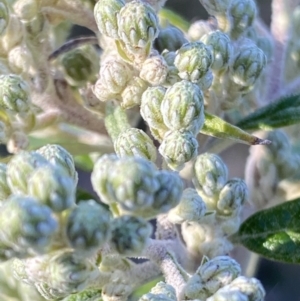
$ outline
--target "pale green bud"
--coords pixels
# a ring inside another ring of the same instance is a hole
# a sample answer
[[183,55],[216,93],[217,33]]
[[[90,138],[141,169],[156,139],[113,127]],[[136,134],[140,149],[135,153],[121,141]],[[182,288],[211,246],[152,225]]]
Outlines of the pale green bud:
[[97,301],[101,300],[102,289],[88,289],[78,293],[76,294],[72,294],[69,296],[63,299],[62,301]]
[[103,85],[106,89],[112,93],[113,93],[117,94],[122,92],[131,78],[132,78],[132,71],[128,64],[125,62],[121,60],[114,57],[113,57],[106,60],[101,64],[100,71],[100,78]]
[[119,301],[128,300],[129,295],[133,293],[133,287],[130,283],[130,279],[127,278],[122,275],[113,275],[114,278],[108,283],[103,286],[102,291],[102,299],[100,300],[107,301],[112,301],[110,300]]
[[113,199],[112,193],[109,189],[108,183],[108,179],[111,169],[113,169],[116,162],[117,162],[118,158],[115,154],[107,154],[100,157],[95,164],[91,176],[91,181],[93,188],[96,192],[100,198],[101,201],[107,204],[110,204],[114,202],[114,197]]
[[115,142],[114,147],[117,155],[120,157],[130,156],[141,157],[154,162],[156,161],[156,148],[153,143],[149,136],[143,131],[139,129],[135,128],[130,128],[120,133]]
[[157,16],[155,12],[151,6],[141,1],[137,0],[133,0],[125,5],[121,10],[118,16],[118,33],[121,40],[126,44],[128,44],[132,47],[143,48],[147,48],[148,45],[154,41],[158,34],[159,30],[159,21]]
[[57,229],[57,222],[54,218],[50,209],[46,206],[38,203],[36,199],[26,196],[21,196],[13,195],[4,202],[1,208],[0,215],[0,240],[17,252],[24,252],[25,249],[28,253],[43,252],[44,250],[50,243],[54,233]]
[[28,191],[29,195],[33,196],[41,203],[48,206],[55,212],[60,212],[64,210],[69,208],[75,204],[75,186],[72,178],[65,174],[64,170],[58,167],[55,167],[51,165],[45,165],[36,169],[31,175],[28,181]]
[[[222,289],[218,291],[213,295],[206,300],[207,301],[249,301],[248,297],[241,292],[240,291],[236,291],[230,290]],[[262,299],[261,301],[263,301]]]
[[200,0],[200,2],[210,15],[217,16],[215,15],[223,14],[227,12],[228,6],[230,4],[230,0]]
[[20,193],[27,194],[28,191],[27,187],[29,178],[35,170],[37,168],[41,166],[49,164],[46,159],[36,152],[28,152],[24,151],[15,155],[9,162],[7,166],[7,182],[10,188],[13,193]]
[[111,92],[108,88],[108,87],[104,85],[101,78],[100,78],[96,81],[95,85],[92,86],[92,91],[97,98],[98,99],[103,102],[104,102],[115,99],[119,99],[120,95],[116,93]]
[[227,181],[228,171],[226,166],[220,157],[214,154],[205,153],[198,156],[194,164],[193,172],[194,172],[193,178],[193,182],[195,187],[197,191],[203,198],[208,197],[210,198],[218,196],[219,193]]
[[8,24],[9,20],[9,12],[6,1],[5,0],[1,0],[0,5],[0,35],[4,32]]
[[39,12],[38,1],[34,0],[17,0],[13,5],[13,7],[14,11],[19,18],[21,20],[24,22],[28,22],[32,20],[33,18],[37,16]]
[[154,42],[154,46],[160,53],[167,49],[167,50],[171,51],[175,51],[179,49],[182,45],[188,42],[184,35],[182,31],[176,27],[172,26],[168,26],[168,27],[161,29],[157,38]]
[[172,66],[174,66],[174,62],[176,57],[176,52],[167,50],[166,49],[160,54],[163,56],[169,67]]
[[141,70],[139,76],[144,80],[154,86],[161,85],[166,81],[166,79],[168,72],[168,66],[166,62],[163,57],[164,56],[158,55],[153,55],[148,58],[143,62]]
[[2,163],[0,163],[0,202],[3,201],[5,201],[11,193],[11,191],[8,185],[7,180],[7,168],[6,164]]
[[202,20],[198,20],[190,25],[190,27],[188,31],[188,37],[189,37],[191,41],[199,41],[204,35],[208,34],[212,31],[214,31],[217,29],[217,25],[214,21],[214,19],[210,19],[206,21]]
[[251,0],[233,0],[230,4],[229,9],[230,31],[230,35],[235,39],[237,39],[240,35],[244,33],[248,27],[252,26],[253,23],[257,13],[256,5],[255,1]]
[[153,164],[145,159],[140,157],[124,157],[114,163],[114,165],[109,168],[108,180],[109,190],[115,202],[119,204],[123,210],[131,212],[137,211],[152,206],[154,199],[154,193],[159,189],[159,182],[156,176],[156,170]]
[[166,88],[165,88],[161,86],[158,86],[154,87],[150,87],[143,93],[141,103],[141,107],[140,111],[143,118],[148,124],[151,127],[157,129],[162,128],[166,128],[164,124],[162,114],[160,109],[163,98],[166,92]]
[[125,109],[129,109],[133,107],[141,104],[142,95],[148,87],[148,85],[144,80],[137,76],[133,76],[127,84],[123,91],[121,95],[122,97],[121,103],[121,107]]
[[159,151],[166,161],[169,167],[174,170],[179,170],[183,168],[184,164],[194,158],[197,154],[198,143],[195,137],[191,131],[181,130],[177,130],[173,131],[170,131],[165,134],[163,141],[160,146]]
[[176,300],[176,298],[174,299],[170,298],[169,296],[165,294],[161,294],[147,293],[148,294],[144,294],[138,301],[172,301]]
[[126,256],[137,255],[144,249],[146,242],[150,237],[152,233],[152,226],[145,220],[139,217],[125,215],[120,217],[113,220],[111,224],[112,231],[111,244],[114,249],[119,253]]
[[51,165],[60,167],[61,168],[72,178],[75,186],[77,185],[78,179],[77,171],[76,170],[74,161],[72,155],[65,149],[59,145],[55,144],[48,144],[36,150],[37,154],[38,153],[48,161]]
[[176,292],[174,287],[169,284],[168,284],[164,282],[160,281],[150,290],[150,293],[155,294],[162,294],[168,296],[170,299],[175,300],[176,300]]
[[210,67],[213,62],[213,57],[211,52],[209,48],[204,43],[200,42],[190,42],[192,43],[187,43],[182,46],[177,52],[176,57],[174,63],[179,71],[178,75],[179,73],[180,78],[194,82],[196,82],[205,75],[208,71]]
[[213,56],[213,62],[211,66],[212,70],[219,70],[223,69],[227,67],[233,54],[233,48],[231,44],[230,38],[226,34],[219,30],[208,33],[200,39],[202,42],[211,47],[211,51]]
[[97,76],[97,73],[99,69],[99,56],[95,48],[91,45],[86,45],[75,49],[68,52],[63,55],[60,61],[67,80],[70,84],[76,86],[80,86],[84,85],[88,82],[92,82],[96,80]]
[[211,86],[213,82],[213,77],[214,79],[213,73],[210,69],[205,75],[206,76],[204,76],[196,83],[202,91],[204,91],[208,90]]
[[254,45],[245,46],[240,49],[238,53],[235,57],[233,63],[230,67],[230,73],[233,81],[237,84],[245,87],[249,87],[253,86],[263,71],[267,61],[264,53],[261,49]]
[[188,188],[183,191],[183,193],[180,202],[174,209],[169,212],[169,218],[173,223],[194,222],[200,222],[206,212],[206,205],[205,203],[195,190],[196,189]]
[[66,228],[66,233],[70,246],[76,250],[84,253],[86,251],[95,251],[99,249],[106,241],[110,235],[110,215],[108,211],[102,206],[98,204],[93,200],[86,201],[80,202],[78,206],[73,209],[68,217]]
[[100,0],[95,4],[94,9],[94,14],[97,25],[99,30],[102,34],[112,38],[115,39],[119,39],[117,21],[118,15],[121,9],[125,4],[124,0]]
[[220,215],[230,215],[238,211],[239,211],[242,206],[246,201],[248,198],[248,191],[247,187],[245,183],[242,179],[234,178],[233,178],[226,183],[221,190],[219,195],[219,199],[217,203],[217,209]]
[[23,73],[25,74],[31,72],[32,69],[34,65],[34,60],[30,51],[26,45],[22,44],[23,45],[18,45],[9,51],[8,56],[8,60],[10,69],[15,73],[18,74]]
[[30,108],[30,96],[29,98],[30,90],[28,85],[20,76],[12,74],[7,75],[0,75],[0,109],[5,110],[15,113],[27,112]]
[[164,122],[167,127],[172,130],[176,130],[183,129],[192,131],[196,136],[202,127],[204,123],[204,103],[203,94],[198,86],[188,81],[184,80],[175,84],[167,90],[164,96],[163,100],[161,104],[161,110]]

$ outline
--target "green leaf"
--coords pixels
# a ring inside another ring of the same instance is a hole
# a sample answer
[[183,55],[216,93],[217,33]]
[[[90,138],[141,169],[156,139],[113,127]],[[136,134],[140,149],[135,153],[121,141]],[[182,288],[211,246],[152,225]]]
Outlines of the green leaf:
[[204,125],[200,131],[200,133],[218,138],[229,139],[234,141],[251,145],[262,145],[271,143],[269,140],[264,140],[252,135],[233,125],[214,115],[205,112],[205,120]]
[[229,237],[232,242],[235,243],[241,244],[250,250],[267,258],[288,263],[300,263],[300,198],[299,198],[259,212],[253,215],[243,222],[238,232]]
[[176,27],[177,27],[184,32],[187,32],[190,26],[190,23],[185,19],[181,16],[176,13],[175,12],[165,8],[164,8],[160,10],[159,15],[160,21],[162,24],[166,23],[167,25],[170,24]]
[[74,156],[75,166],[85,171],[90,172],[93,170],[94,164],[94,163],[89,154],[84,154],[86,155],[80,155]]
[[240,128],[248,130],[258,130],[256,129],[270,130],[295,124],[300,123],[300,95],[294,95],[290,96],[286,96],[272,103],[257,110],[244,118],[236,124]]
[[149,293],[149,292],[159,281],[163,281],[163,278],[161,277],[159,277],[141,286],[133,292],[133,294],[129,297],[129,301],[133,301],[137,300],[143,295]]

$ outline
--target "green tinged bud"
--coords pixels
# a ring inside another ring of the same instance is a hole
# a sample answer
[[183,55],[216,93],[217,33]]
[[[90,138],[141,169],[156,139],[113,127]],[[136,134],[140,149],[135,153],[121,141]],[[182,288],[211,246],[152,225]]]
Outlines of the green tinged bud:
[[95,4],[94,9],[94,14],[97,25],[99,30],[102,34],[112,38],[115,39],[119,39],[117,21],[118,15],[121,9],[125,4],[126,3],[122,0],[100,0]]
[[12,74],[7,75],[0,75],[0,109],[5,110],[9,112],[16,113],[20,113],[29,111],[30,107],[30,101],[29,96],[30,90],[28,85],[20,76]]
[[261,49],[254,45],[246,45],[241,48],[237,55],[235,57],[232,66],[230,66],[230,74],[233,81],[237,84],[244,87],[252,87],[263,71],[267,61],[264,53]]
[[206,198],[214,198],[218,196],[221,190],[225,184],[227,180],[228,172],[227,168],[220,157],[214,154],[205,153],[198,156],[194,164],[193,172],[194,172],[193,178],[193,182],[196,189],[199,194],[206,200]]
[[77,294],[73,294],[63,299],[62,301],[97,301],[101,300],[101,296],[102,290],[100,289],[88,289],[78,293]]
[[108,211],[101,205],[97,204],[93,199],[88,201],[80,202],[78,206],[73,209],[72,210],[69,215],[66,227],[66,233],[70,246],[76,250],[81,252],[96,251],[106,242],[110,235],[110,215]]
[[161,294],[165,295],[171,299],[174,300],[176,300],[176,292],[174,287],[164,282],[160,281],[150,290],[150,293],[155,294]]
[[210,15],[217,16],[215,15],[223,14],[227,12],[228,6],[230,4],[230,0],[200,0],[200,2]]
[[208,34],[212,31],[215,31],[217,28],[217,24],[214,24],[214,19],[210,19],[206,21],[202,20],[198,20],[190,25],[190,27],[188,31],[188,37],[189,37],[191,41],[199,41],[204,35]]
[[38,167],[49,164],[46,159],[36,152],[28,152],[24,151],[15,155],[9,162],[7,166],[7,182],[12,192],[15,193],[27,194],[28,190],[27,186],[28,184],[28,180],[32,174]]
[[92,86],[92,91],[97,98],[98,99],[103,102],[110,101],[108,100],[118,99],[119,97],[119,95],[110,91],[107,86],[104,85],[101,78],[100,78],[96,81],[95,85]]
[[18,1],[14,1],[13,8],[14,11],[20,20],[25,23],[25,22],[29,22],[38,15],[39,12],[38,1],[34,0],[16,0]]
[[137,157],[141,157],[154,162],[156,161],[156,148],[153,143],[149,136],[143,131],[139,129],[134,128],[130,128],[120,133],[115,142],[114,146],[116,153],[119,157],[133,156]]
[[205,301],[249,301],[248,297],[239,291],[235,291],[231,290],[222,289],[218,291],[212,296],[210,297]]
[[203,77],[196,83],[202,91],[208,90],[211,86],[213,81],[213,74],[211,70],[209,70],[204,77]]
[[196,82],[204,76],[208,71],[213,61],[213,57],[211,52],[209,48],[204,43],[200,42],[190,42],[192,43],[187,43],[182,46],[177,52],[176,57],[174,63],[178,70],[180,78],[194,82]]
[[151,44],[157,36],[159,31],[159,21],[157,16],[155,12],[151,6],[141,1],[137,0],[133,0],[125,5],[121,10],[118,16],[118,33],[120,38],[124,43],[136,48],[147,48],[149,44]]
[[165,134],[163,141],[159,147],[159,151],[166,161],[169,167],[174,170],[181,170],[184,166],[184,164],[194,158],[197,154],[198,143],[195,137],[191,131],[181,130],[177,130],[173,131],[170,131]]
[[11,193],[11,191],[8,185],[7,180],[7,168],[6,164],[0,163],[0,202],[3,201],[5,201]]
[[234,214],[234,213],[239,211],[242,206],[246,201],[248,197],[248,190],[246,185],[244,181],[240,179],[236,178],[233,178],[226,183],[221,190],[219,195],[219,199],[217,203],[217,209],[220,215],[229,215]]
[[177,299],[172,299],[168,296],[165,294],[158,294],[148,293],[144,295],[137,301],[173,301]]
[[28,181],[28,191],[29,195],[33,196],[41,203],[48,206],[55,212],[60,212],[64,210],[69,208],[75,204],[75,186],[73,180],[65,173],[63,169],[49,165],[45,165],[36,169],[31,175]]
[[26,196],[20,196],[14,195],[7,199],[7,201],[3,203],[0,213],[0,241],[17,252],[24,252],[25,249],[30,254],[44,252],[45,249],[51,242],[53,235],[57,228],[57,222],[54,218],[50,209],[46,206],[38,203],[36,199]]
[[1,0],[0,3],[0,35],[4,32],[9,22],[9,13],[6,1],[5,0]]
[[255,1],[251,0],[233,0],[230,4],[229,9],[230,31],[230,35],[235,39],[236,39],[242,34],[252,25],[256,16],[257,11]]
[[175,84],[167,90],[162,101],[161,106],[161,110],[164,122],[167,127],[172,130],[178,130],[183,129],[192,131],[196,136],[202,127],[204,123],[204,102],[203,95],[201,91],[198,86],[188,81],[183,80]]
[[148,222],[143,219],[139,217],[125,215],[120,217],[113,220],[111,225],[112,227],[112,237],[110,242],[112,246],[116,251],[122,255],[129,256],[140,254],[140,252],[145,248],[146,242],[150,237],[152,233],[152,226]]
[[188,42],[185,37],[182,31],[176,27],[172,26],[168,26],[168,27],[161,29],[157,38],[154,42],[154,46],[160,53],[167,49],[167,50],[171,51],[175,51],[179,49],[182,45]]
[[206,205],[205,203],[195,190],[196,189],[188,188],[183,191],[183,193],[180,202],[174,209],[169,212],[169,218],[173,223],[194,222],[200,222],[204,216],[206,212]]
[[230,39],[226,34],[219,30],[208,33],[200,39],[205,44],[210,47],[212,54],[213,58],[213,62],[211,66],[212,70],[221,70],[227,68],[231,59],[233,54],[233,50]]

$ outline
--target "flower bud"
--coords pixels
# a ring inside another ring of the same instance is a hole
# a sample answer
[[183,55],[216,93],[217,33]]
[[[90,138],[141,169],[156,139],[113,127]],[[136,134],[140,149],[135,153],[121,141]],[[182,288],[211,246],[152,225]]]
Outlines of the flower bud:
[[23,45],[18,45],[9,51],[8,56],[8,60],[10,69],[15,73],[18,74],[25,73],[23,74],[30,73],[34,65],[34,61],[32,55],[30,51],[26,45],[22,44]]
[[112,93],[113,93],[117,94],[122,92],[126,86],[126,85],[130,79],[131,79],[132,75],[131,69],[127,63],[119,59],[117,59],[113,57],[111,57],[103,62],[103,64],[101,64],[100,73],[100,78],[103,85],[106,89]]
[[134,128],[130,128],[120,133],[114,144],[114,147],[117,154],[120,157],[130,156],[141,157],[154,162],[156,161],[156,149],[153,142],[150,138],[146,133],[139,129]]
[[202,199],[195,190],[196,189],[188,188],[183,191],[183,193],[180,202],[176,207],[169,212],[169,218],[173,223],[194,222],[200,222],[206,212],[206,205]]
[[35,0],[16,0],[13,5],[13,9],[16,14],[21,21],[24,22],[28,22],[38,15],[39,11],[38,2]]
[[141,48],[145,48],[154,41],[158,34],[159,30],[158,31],[159,23],[158,18],[155,12],[151,6],[141,1],[137,0],[133,0],[125,5],[121,10],[118,16],[118,33],[121,40],[126,44],[128,44],[132,47]]
[[57,221],[53,218],[51,210],[46,206],[38,203],[35,199],[30,197],[13,195],[4,202],[1,208],[0,215],[0,240],[17,252],[24,252],[25,249],[29,254],[33,254],[43,252],[45,248],[50,244],[53,235],[57,228]]
[[227,12],[228,6],[230,4],[230,0],[200,0],[200,2],[209,14],[215,16],[221,14],[223,14]]
[[213,82],[213,74],[211,70],[210,70],[204,75],[206,76],[204,76],[197,82],[196,83],[199,87],[202,90],[200,91],[205,91],[209,89],[211,86]]
[[81,252],[92,251],[96,251],[105,243],[108,238],[110,234],[110,215],[108,211],[102,206],[98,204],[93,200],[88,201],[80,202],[78,206],[73,209],[68,217],[66,228],[66,233],[70,246],[76,250]]
[[10,112],[17,113],[25,112],[29,111],[30,107],[29,91],[29,87],[25,81],[19,76],[12,74],[7,75],[0,75],[0,107],[2,110],[6,110]]
[[165,50],[171,51],[175,51],[179,49],[184,43],[188,43],[182,31],[176,27],[172,26],[168,26],[165,28],[161,29],[158,36],[154,42],[154,46],[160,53],[164,51]]
[[197,192],[204,198],[205,202],[207,198],[212,198],[217,197],[219,193],[225,184],[227,180],[228,171],[226,166],[220,157],[214,154],[205,153],[198,156],[194,164],[193,172],[194,172],[193,178],[193,182]]
[[211,66],[212,70],[219,70],[223,69],[227,67],[233,54],[233,48],[232,48],[230,39],[226,34],[219,30],[208,33],[200,39],[202,42],[211,47],[211,50],[213,58],[213,62]]
[[190,42],[192,43],[187,43],[182,46],[177,52],[174,64],[179,71],[178,75],[179,73],[180,78],[194,82],[196,82],[205,75],[208,71],[213,61],[213,57],[211,52],[209,48],[205,44],[201,42]]
[[46,159],[36,152],[27,152],[23,151],[14,156],[10,161],[7,166],[7,182],[12,192],[15,193],[27,194],[28,191],[27,186],[28,180],[31,175],[35,170],[37,168],[41,166],[49,164]]
[[9,20],[9,12],[6,1],[5,0],[1,0],[0,3],[0,36],[4,32],[8,24]]
[[0,163],[0,202],[4,201],[8,198],[11,193],[10,189],[7,182],[7,168],[6,164],[2,163]]
[[147,239],[151,237],[152,231],[152,226],[148,222],[143,219],[139,217],[125,215],[120,217],[113,220],[111,225],[112,231],[111,244],[116,251],[122,255],[129,256],[140,254],[140,252],[144,249]]
[[108,179],[111,169],[113,169],[115,164],[116,163],[118,159],[116,155],[114,154],[107,154],[100,157],[95,164],[91,176],[91,181],[93,188],[96,192],[100,198],[102,202],[107,203],[105,204],[110,204],[114,202],[114,197],[113,199],[112,193],[109,189],[108,183]]
[[41,203],[48,206],[55,212],[60,212],[64,210],[69,208],[75,204],[75,186],[73,180],[65,173],[63,169],[49,165],[45,165],[36,169],[31,175],[28,181],[28,191],[29,195],[33,196]]
[[92,86],[92,91],[97,98],[98,99],[103,102],[109,101],[115,99],[119,99],[120,95],[117,94],[110,91],[107,86],[104,85],[101,78],[99,78],[95,84],[96,85]]
[[169,284],[168,284],[164,282],[160,281],[150,290],[150,293],[158,295],[158,294],[162,294],[168,296],[170,299],[175,300],[176,300],[176,292],[174,287]]
[[148,58],[143,62],[141,70],[139,76],[144,80],[154,86],[161,85],[165,82],[168,72],[168,66],[166,62],[163,57],[164,56],[158,55],[153,55]]
[[176,130],[183,129],[192,131],[196,136],[202,127],[204,123],[204,104],[203,95],[201,91],[198,86],[188,81],[183,80],[175,84],[167,90],[162,101],[161,106],[161,110],[164,122],[168,128],[172,130]]
[[236,178],[233,178],[226,183],[221,190],[219,195],[219,199],[217,203],[217,209],[220,215],[230,215],[239,210],[241,207],[246,201],[248,197],[248,190],[246,185],[244,181],[240,179]]
[[112,38],[115,39],[119,39],[117,21],[118,15],[121,9],[125,4],[124,0],[100,0],[95,4],[94,9],[94,14],[97,25],[99,30],[102,34]]
[[212,19],[210,19],[206,21],[202,20],[198,20],[190,25],[190,27],[188,31],[188,37],[189,37],[191,41],[198,41],[205,35],[211,33],[209,32],[214,31],[217,29],[217,25],[215,21],[214,23],[214,19],[210,18]]
[[64,298],[63,301],[94,301],[101,300],[102,289],[99,289],[89,288],[81,292],[74,294],[72,294]]
[[121,95],[122,96],[121,107],[125,109],[129,109],[133,107],[141,104],[141,99],[143,94],[148,87],[148,85],[144,80],[137,76],[135,76],[131,78],[131,79],[127,84],[123,91]]
[[124,277],[121,273],[117,273],[115,272],[112,278],[109,283],[105,284],[102,289],[102,299],[99,300],[108,301],[112,301],[110,300],[119,301],[128,300],[129,295],[131,294],[133,290],[133,286],[131,285],[130,281],[131,280],[126,277]]
[[240,86],[249,87],[253,86],[263,71],[266,64],[266,57],[262,50],[255,45],[251,46],[248,45],[248,48],[245,44],[245,46],[241,48],[237,55],[235,57],[232,65],[230,68],[230,73],[233,81]]
[[225,288],[218,291],[213,295],[206,300],[207,301],[249,301],[248,297],[239,291],[227,290]]
[[195,137],[192,132],[184,130],[177,130],[173,131],[170,131],[165,134],[163,141],[159,148],[159,151],[166,161],[169,167],[174,170],[181,170],[186,162],[187,162],[194,158],[197,154],[198,143]]
[[77,184],[78,180],[78,176],[76,170],[74,161],[72,155],[65,149],[59,145],[53,144],[48,144],[36,150],[37,154],[38,153],[48,161],[51,165],[60,167],[61,168],[73,179],[75,187]]
[[229,9],[230,31],[230,35],[235,39],[237,39],[240,35],[244,33],[248,27],[252,26],[253,23],[256,16],[257,11],[255,1],[251,0],[233,0],[230,4]]
[[146,293],[148,294],[144,294],[138,301],[172,301],[176,300],[176,298],[174,299],[170,298],[168,295],[164,294],[160,294]]

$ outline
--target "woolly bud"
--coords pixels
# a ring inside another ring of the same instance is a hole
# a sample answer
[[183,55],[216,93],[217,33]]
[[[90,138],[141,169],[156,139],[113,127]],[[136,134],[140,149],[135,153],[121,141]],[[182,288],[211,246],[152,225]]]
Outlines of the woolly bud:
[[248,297],[241,292],[240,291],[236,291],[230,290],[222,289],[218,291],[213,295],[206,300],[207,301],[249,301]]
[[103,102],[110,101],[108,100],[118,99],[119,97],[119,95],[110,91],[107,86],[104,85],[101,78],[99,78],[96,82],[94,86],[92,86],[92,91],[97,98],[98,99]]
[[226,166],[220,157],[214,154],[205,153],[198,156],[194,164],[193,172],[194,170],[193,182],[197,191],[204,199],[217,197],[219,193],[225,184],[227,180],[228,171]]
[[143,62],[141,70],[139,75],[142,79],[155,86],[163,84],[165,82],[168,72],[168,66],[166,62],[163,57],[164,56],[158,55],[153,55],[148,58]]
[[120,217],[113,220],[111,225],[112,231],[111,244],[116,251],[121,254],[126,256],[130,256],[139,254],[144,249],[146,242],[150,236],[152,232],[152,226],[142,218],[133,216],[124,215]]
[[158,30],[159,24],[158,18],[155,12],[151,6],[141,1],[137,0],[133,0],[125,5],[121,10],[118,16],[118,34],[120,38],[125,44],[129,44],[131,47],[142,48],[147,48],[148,44],[151,44],[158,34]]
[[108,211],[102,206],[98,204],[93,200],[85,201],[79,203],[79,205],[72,210],[69,215],[66,227],[66,233],[70,246],[76,250],[82,252],[93,251],[97,251],[106,241],[110,235],[110,215]]
[[36,150],[37,154],[38,153],[46,159],[51,165],[60,167],[61,168],[73,179],[75,187],[77,184],[78,180],[78,176],[76,170],[74,161],[72,155],[65,149],[59,145],[53,144],[48,144]]
[[29,86],[27,84],[20,76],[12,74],[7,75],[0,75],[0,109],[5,110],[15,113],[27,112],[30,108],[29,90]]
[[18,252],[24,252],[25,249],[30,254],[37,252],[44,252],[46,247],[50,244],[52,238],[57,228],[57,221],[53,218],[51,210],[46,206],[38,203],[35,199],[30,197],[13,195],[4,202],[1,208],[0,215],[0,241]]
[[173,223],[194,222],[200,222],[206,212],[206,205],[202,199],[193,188],[186,188],[183,192],[180,202],[174,209],[169,212],[169,218]]
[[113,203],[114,201],[112,194],[109,189],[108,183],[108,179],[111,169],[114,168],[114,164],[117,162],[118,158],[115,154],[107,154],[100,157],[95,164],[91,176],[91,180],[93,188],[99,196],[102,202],[109,204]]
[[150,290],[150,293],[155,294],[162,294],[167,296],[173,300],[176,300],[176,292],[174,287],[169,284],[168,284],[164,282],[160,281]]
[[28,193],[36,198],[40,202],[45,205],[46,205],[56,212],[60,212],[71,207],[71,206],[75,204],[75,186],[73,180],[65,173],[63,169],[49,165],[44,165],[35,170],[31,175],[28,181]]
[[248,197],[248,190],[246,185],[244,181],[240,179],[236,178],[230,180],[225,184],[221,190],[219,195],[219,199],[217,203],[217,207],[219,214],[224,215],[230,215],[239,210],[241,207],[246,201]]
[[203,95],[201,91],[198,86],[188,81],[183,80],[175,84],[167,90],[164,96],[163,100],[161,104],[161,110],[164,122],[168,128],[172,130],[176,130],[183,129],[192,131],[196,136],[202,127],[204,123],[204,104]]
[[213,62],[211,66],[212,70],[219,70],[223,69],[227,67],[233,54],[233,50],[230,39],[226,34],[221,31],[217,30],[209,33],[202,37],[201,40],[202,42],[211,47],[211,51],[213,56]]
[[230,4],[229,9],[230,31],[230,35],[235,39],[236,39],[242,34],[253,24],[257,12],[256,5],[255,1],[251,0],[233,0]]
[[6,200],[11,193],[10,189],[7,182],[7,168],[6,164],[0,163],[0,202]]
[[119,39],[118,31],[117,18],[119,13],[121,9],[125,4],[124,0],[100,0],[95,4],[94,9],[94,14],[97,25],[99,30],[102,34],[112,38],[115,39]]
[[184,130],[177,130],[173,131],[170,131],[165,134],[163,141],[160,146],[159,151],[166,161],[169,167],[174,170],[181,170],[186,162],[187,162],[194,158],[197,154],[198,143],[195,137],[192,132]]
[[140,157],[147,159],[153,162],[157,161],[156,160],[156,149],[153,142],[150,138],[146,133],[139,129],[134,128],[130,128],[120,133],[114,144],[115,151],[119,157],[131,156]]
[[46,159],[36,152],[27,152],[23,151],[14,156],[10,161],[7,166],[7,182],[10,188],[13,193],[20,193],[27,194],[28,191],[27,186],[28,179],[35,170],[37,168],[41,166],[49,164]]
[[178,75],[179,73],[180,78],[194,82],[196,82],[205,75],[208,71],[213,61],[213,57],[211,52],[209,48],[205,44],[201,42],[190,42],[192,43],[187,43],[182,46],[177,52],[176,57],[174,63],[179,71]]

